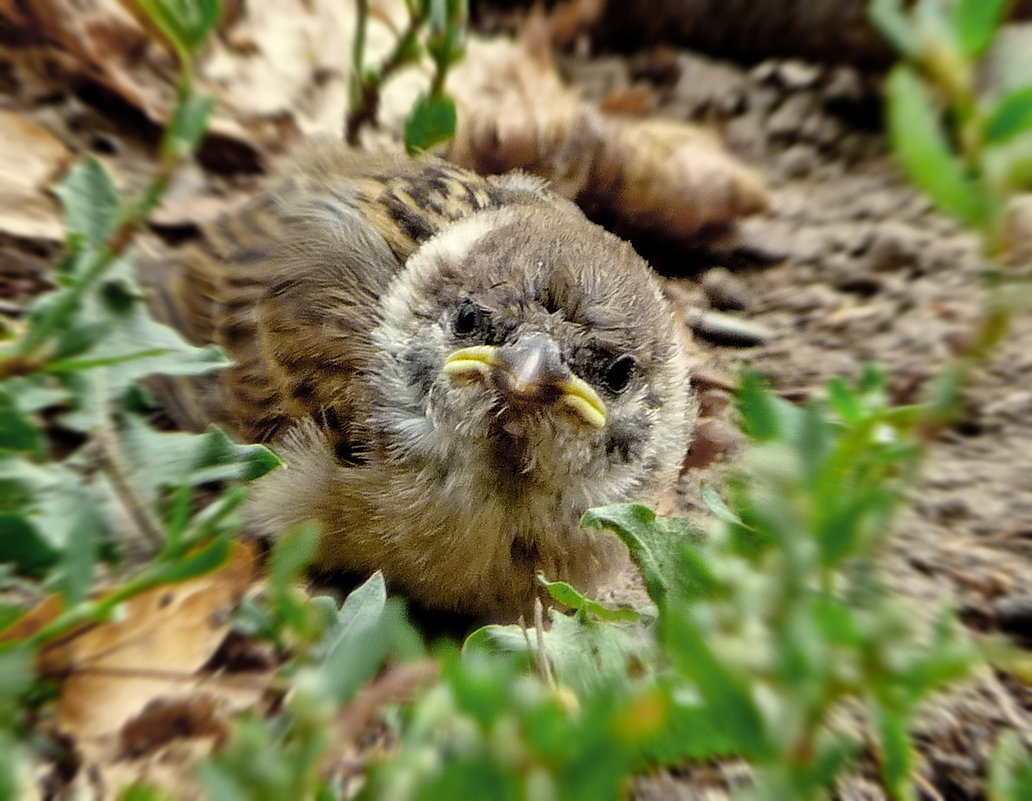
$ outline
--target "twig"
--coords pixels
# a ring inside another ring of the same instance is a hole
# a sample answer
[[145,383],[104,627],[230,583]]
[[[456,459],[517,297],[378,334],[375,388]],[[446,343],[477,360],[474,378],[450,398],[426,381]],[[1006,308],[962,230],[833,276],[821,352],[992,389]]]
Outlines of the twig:
[[409,21],[397,39],[391,52],[378,69],[367,73],[364,66],[365,41],[369,15],[368,0],[357,0],[357,22],[353,57],[349,108],[346,116],[344,138],[350,146],[358,145],[358,134],[365,125],[377,125],[382,86],[392,74],[412,60],[412,54],[418,33],[426,21],[426,16],[410,6]]

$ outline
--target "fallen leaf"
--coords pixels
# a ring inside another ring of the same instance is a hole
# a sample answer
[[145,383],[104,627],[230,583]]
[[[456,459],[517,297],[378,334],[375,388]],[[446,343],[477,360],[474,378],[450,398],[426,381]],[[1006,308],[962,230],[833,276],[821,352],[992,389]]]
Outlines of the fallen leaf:
[[59,139],[43,127],[14,111],[0,109],[0,231],[13,236],[35,239],[60,240],[64,236],[58,203],[47,191],[70,161],[73,156]]
[[763,211],[769,204],[769,196],[762,177],[725,150],[714,134],[701,128],[670,120],[606,117],[601,141],[603,145],[593,164],[589,179],[576,200],[589,215],[601,212],[619,219],[622,225],[639,232],[658,234],[674,240],[683,240],[714,226],[727,225],[742,217]]
[[[229,630],[230,616],[252,580],[256,562],[249,546],[235,542],[228,563],[217,571],[180,583],[160,586],[129,599],[121,607],[119,619],[73,631],[40,649],[38,665],[41,673],[62,680],[57,711],[60,727],[79,741],[113,734],[156,698],[181,691],[216,650]],[[5,633],[5,639],[25,636],[54,617],[55,601],[50,598],[29,616],[33,622],[20,621]]]

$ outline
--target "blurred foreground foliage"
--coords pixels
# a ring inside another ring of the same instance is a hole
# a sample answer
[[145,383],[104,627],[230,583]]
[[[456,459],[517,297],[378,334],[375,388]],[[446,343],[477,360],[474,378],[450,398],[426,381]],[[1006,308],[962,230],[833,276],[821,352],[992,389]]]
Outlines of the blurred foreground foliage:
[[[639,609],[610,609],[542,576],[551,595],[574,612],[548,611],[548,626],[486,626],[458,646],[427,647],[376,574],[338,607],[331,599],[307,596],[298,585],[319,533],[307,525],[284,534],[269,554],[266,583],[239,610],[237,629],[272,644],[281,659],[276,713],[238,719],[225,745],[198,770],[211,799],[472,798],[522,799],[617,798],[627,793],[631,779],[659,767],[724,758],[744,759],[753,772],[736,797],[773,800],[825,798],[859,756],[874,755],[891,798],[913,799],[917,759],[907,731],[914,714],[933,691],[969,673],[979,658],[949,613],[911,607],[887,588],[878,560],[936,425],[953,413],[963,376],[992,345],[950,374],[948,387],[919,408],[890,406],[883,372],[870,366],[856,386],[834,379],[823,397],[799,408],[775,397],[750,373],[743,376],[737,403],[750,445],[722,493],[705,488],[711,523],[703,528],[632,504],[599,508],[585,514],[584,527],[621,537],[642,570],[651,604]],[[71,171],[58,191],[67,213],[68,254],[58,269],[58,289],[39,298],[24,325],[10,326],[0,352],[0,482],[3,577],[21,600],[0,606],[0,623],[13,621],[43,592],[59,592],[64,610],[42,630],[0,648],[0,799],[19,796],[48,748],[31,729],[35,707],[46,702],[33,669],[35,650],[80,624],[110,619],[133,594],[217,568],[227,557],[245,481],[276,467],[276,458],[262,447],[237,445],[215,428],[201,435],[159,432],[146,421],[153,404],[138,380],[153,373],[196,374],[225,365],[220,352],[194,348],[149,317],[126,254],[133,235],[159,200],[176,164],[198,144],[210,104],[191,85],[191,56],[219,18],[216,0],[138,2],[181,61],[180,95],[150,188],[138,199],[123,197],[99,162],[88,159]],[[1020,169],[1001,169],[998,148],[1027,134],[1032,117],[1019,91],[987,111],[970,110],[965,78],[993,36],[1005,2],[919,3],[913,11],[875,0],[872,12],[916,66],[899,66],[889,82],[890,126],[902,163],[938,204],[985,231],[990,255],[1000,255],[1006,194]],[[337,750],[360,700],[408,669],[407,693],[386,693],[372,711],[396,744],[357,787],[343,783]],[[991,769],[989,794],[999,800],[1032,798],[1032,768],[1021,740],[1005,737]],[[448,32],[454,4],[413,2],[409,10]],[[123,798],[164,799],[161,789],[136,785]],[[116,588],[99,600],[90,596],[100,572]],[[458,40],[447,39],[441,63],[459,53]],[[233,482],[219,494],[197,489],[214,482]]]

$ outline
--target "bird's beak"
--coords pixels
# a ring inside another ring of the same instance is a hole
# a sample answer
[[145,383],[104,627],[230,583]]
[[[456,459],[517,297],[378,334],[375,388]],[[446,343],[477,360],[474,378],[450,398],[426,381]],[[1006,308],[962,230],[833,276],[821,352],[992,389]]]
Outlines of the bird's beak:
[[442,370],[444,374],[454,378],[467,378],[478,376],[492,380],[507,394],[522,401],[553,402],[571,410],[590,426],[601,429],[606,423],[605,405],[594,389],[566,366],[554,341],[544,334],[534,334],[513,344],[500,347],[483,345],[463,348],[453,352],[446,358]]

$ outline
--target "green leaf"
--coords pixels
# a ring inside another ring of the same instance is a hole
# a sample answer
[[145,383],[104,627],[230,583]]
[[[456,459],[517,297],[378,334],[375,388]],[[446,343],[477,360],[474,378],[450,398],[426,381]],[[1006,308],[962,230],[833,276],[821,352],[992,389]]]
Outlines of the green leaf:
[[[106,367],[105,380],[110,398],[120,398],[132,382],[155,373],[170,375],[198,375],[228,365],[228,361],[219,349],[212,345],[202,348],[195,347],[186,341],[179,332],[153,319],[143,301],[137,297],[126,303],[124,297],[107,290],[89,294],[81,300],[59,343],[58,350],[63,358],[47,365],[47,373],[62,374]],[[123,291],[138,291],[132,279],[132,264],[126,260],[120,260],[109,268],[114,275],[104,286],[120,285]],[[73,336],[77,337],[74,343],[68,340]]]
[[47,584],[60,592],[64,598],[68,608],[76,606],[88,597],[101,538],[106,534],[105,522],[95,503],[91,502],[85,504],[75,513],[57,571],[50,578]]
[[909,67],[897,66],[890,75],[887,86],[888,118],[889,133],[894,152],[911,179],[923,189],[939,207],[971,226],[978,227],[986,220],[987,205],[979,187],[969,178],[957,157],[950,147],[944,134],[936,110],[916,73]]
[[1007,94],[998,101],[992,110],[985,124],[985,136],[987,144],[997,144],[1005,142],[1032,129],[1032,87],[1024,87]]
[[75,166],[55,191],[64,206],[66,226],[74,244],[77,239],[84,240],[88,245],[97,250],[104,248],[118,224],[121,212],[120,195],[105,167],[95,157],[88,157]]
[[850,388],[842,377],[836,375],[827,384],[828,401],[831,407],[842,419],[847,425],[854,426],[859,424],[864,416],[863,406],[857,394]]
[[750,694],[748,684],[722,663],[690,618],[687,609],[678,606],[662,620],[662,633],[667,652],[673,656],[683,674],[694,680],[717,728],[725,733],[741,755],[753,759],[764,759],[774,750],[768,738],[764,721]]
[[634,622],[641,618],[640,613],[630,608],[610,608],[586,597],[574,587],[568,583],[560,581],[551,582],[539,574],[538,579],[548,590],[553,599],[568,607],[585,612],[600,620],[609,621],[627,621]]
[[350,699],[362,684],[372,676],[387,657],[406,636],[406,625],[400,607],[393,603],[388,603],[383,575],[378,571],[347,597],[335,623],[324,635],[315,652],[316,660],[323,654],[320,670],[335,702],[342,703]]
[[231,551],[231,542],[229,537],[222,536],[198,550],[178,560],[168,567],[161,570],[156,582],[162,584],[173,583],[188,580],[212,571],[224,565],[228,559]]
[[675,546],[656,523],[655,513],[647,507],[635,504],[619,504],[588,510],[581,519],[581,527],[590,530],[608,530],[616,534],[627,545],[632,557],[642,571],[646,587],[652,600],[658,604],[665,598],[674,581],[673,573],[681,544]]
[[213,98],[209,96],[190,96],[178,106],[166,132],[165,145],[174,157],[184,157],[195,149],[204,135],[213,104]]
[[174,49],[182,55],[191,53],[196,50],[218,22],[221,12],[220,0],[135,0],[167,38]]
[[[23,459],[12,457],[0,457],[0,506],[4,511],[0,516],[0,562],[11,562],[19,571],[35,574],[58,563],[67,550],[76,551],[85,544],[72,541],[78,536],[92,543],[110,540],[112,528],[99,508],[96,499],[83,484],[79,474],[59,464],[35,465]],[[85,562],[76,561],[65,565],[66,570],[84,569]]]
[[268,583],[271,590],[276,593],[284,593],[293,581],[306,569],[313,559],[320,540],[320,526],[314,522],[308,522],[293,527],[275,542],[268,561]]
[[218,427],[212,426],[203,434],[157,431],[136,415],[126,415],[118,432],[121,452],[128,472],[142,496],[147,499],[156,499],[160,489],[186,484],[194,486],[205,483],[238,480],[246,481],[262,476],[281,463],[267,447],[260,445],[239,445]]
[[1032,752],[1026,747],[1018,731],[1008,730],[1001,733],[991,759],[987,780],[988,796],[993,801],[1022,801],[1032,797]]
[[740,517],[732,511],[713,487],[703,481],[700,485],[700,497],[707,508],[716,518],[726,523],[738,525],[743,525]]
[[870,20],[893,45],[901,53],[908,56],[915,56],[919,49],[919,40],[913,25],[903,10],[901,0],[871,0],[867,7],[867,15]]
[[967,57],[976,57],[982,54],[991,43],[1012,0],[958,0],[952,8],[952,24],[962,51]]
[[764,382],[758,375],[747,370],[742,376],[738,396],[738,404],[743,420],[743,427],[748,435],[755,440],[760,442],[775,439],[781,432],[779,416],[774,406],[773,396],[768,392]]
[[405,122],[405,146],[409,153],[428,149],[451,138],[455,132],[457,119],[455,103],[449,96],[441,94],[428,95],[424,94],[416,101]]
[[907,799],[913,752],[909,740],[906,723],[906,716],[885,708],[880,708],[877,715],[877,725],[881,755],[882,776],[891,798]]
[[35,421],[22,411],[16,398],[11,392],[12,386],[6,382],[0,385],[0,451],[26,452],[38,459],[45,458],[45,442],[42,431]]
[[171,797],[168,793],[154,786],[135,782],[124,790],[119,797],[119,801],[170,801]]

